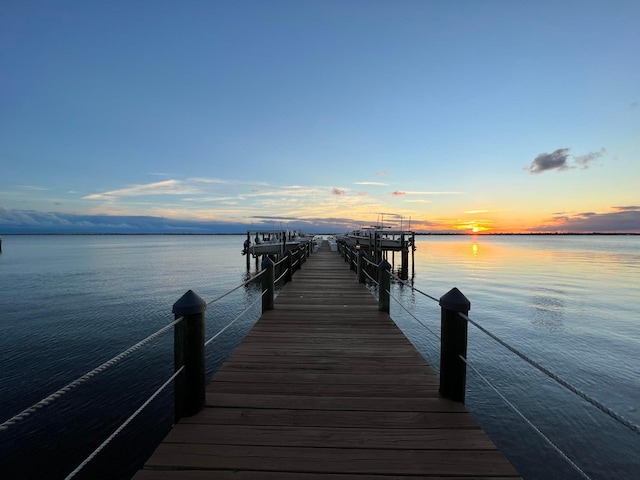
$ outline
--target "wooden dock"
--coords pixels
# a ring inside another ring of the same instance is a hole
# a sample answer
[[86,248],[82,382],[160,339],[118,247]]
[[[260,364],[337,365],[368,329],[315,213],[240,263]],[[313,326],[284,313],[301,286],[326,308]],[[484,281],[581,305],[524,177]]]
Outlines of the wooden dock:
[[387,314],[379,311],[377,301],[363,285],[356,283],[356,277],[338,253],[330,252],[325,242],[276,298],[274,310],[267,311],[215,375],[207,388],[205,409],[195,416],[181,419],[132,480],[272,479],[337,480],[428,478],[467,479],[520,478],[517,472],[480,428],[462,404],[443,399],[438,395],[439,379]]

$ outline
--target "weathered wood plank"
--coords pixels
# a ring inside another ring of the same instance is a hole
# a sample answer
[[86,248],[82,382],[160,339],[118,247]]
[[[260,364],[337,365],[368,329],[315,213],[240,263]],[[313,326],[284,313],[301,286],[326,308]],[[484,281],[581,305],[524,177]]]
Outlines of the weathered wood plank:
[[494,476],[507,475],[515,476],[518,474],[498,450],[427,450],[405,449],[406,450],[281,447],[162,443],[149,459],[146,465],[150,468],[225,469],[257,470],[287,472],[310,472],[331,474],[336,473],[423,475],[490,475]]
[[[463,404],[436,397],[426,398],[408,398],[386,397],[383,402],[378,398],[339,396],[341,397],[290,395],[264,395],[229,393],[224,393],[213,391],[206,394],[206,403],[208,407],[260,408],[267,409],[324,410],[383,412],[467,412]],[[190,422],[198,417],[183,418],[183,422]],[[207,409],[201,415],[207,415]]]
[[[220,480],[323,480],[328,478],[326,473],[288,472],[269,472],[265,471],[227,470],[141,470],[131,480],[209,480],[213,479]],[[328,477],[332,480],[409,480],[407,476],[386,475],[332,474]],[[502,476],[498,477],[490,476],[445,476],[447,477],[429,475],[428,480],[523,480],[518,476]]]
[[172,443],[223,445],[289,446],[322,448],[330,444],[332,448],[388,449],[463,450],[496,450],[493,444],[479,429],[457,430],[450,429],[356,428],[321,426],[275,426],[261,425],[187,424],[177,424],[164,441]]
[[278,426],[356,428],[402,428],[413,431],[417,429],[422,430],[449,428],[454,430],[459,429],[480,429],[473,418],[464,412],[394,412],[372,411],[333,411],[278,409],[224,408],[218,408],[207,409],[202,413],[194,417],[185,417],[182,424],[208,424],[270,426]]

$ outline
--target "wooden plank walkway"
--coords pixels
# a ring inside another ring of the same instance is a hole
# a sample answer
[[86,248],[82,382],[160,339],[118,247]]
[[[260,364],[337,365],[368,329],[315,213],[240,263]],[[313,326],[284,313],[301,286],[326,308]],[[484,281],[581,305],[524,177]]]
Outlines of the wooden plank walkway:
[[439,398],[439,378],[385,312],[379,312],[376,300],[357,280],[340,255],[329,250],[326,244],[312,255],[276,299],[274,310],[266,312],[207,385],[206,408],[196,416],[181,419],[132,480],[270,479],[339,480],[429,478],[466,479],[521,478],[461,404]]

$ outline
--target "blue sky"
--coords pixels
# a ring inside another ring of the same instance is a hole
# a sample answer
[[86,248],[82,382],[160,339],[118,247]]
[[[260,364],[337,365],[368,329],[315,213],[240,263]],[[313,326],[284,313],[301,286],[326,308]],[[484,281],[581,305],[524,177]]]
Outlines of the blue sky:
[[19,1],[5,0],[0,8],[0,233],[43,231],[243,231],[248,228],[289,226],[319,231],[339,231],[376,222],[384,211],[386,222],[402,218],[405,226],[427,231],[640,231],[640,61],[640,3],[636,1],[304,1]]

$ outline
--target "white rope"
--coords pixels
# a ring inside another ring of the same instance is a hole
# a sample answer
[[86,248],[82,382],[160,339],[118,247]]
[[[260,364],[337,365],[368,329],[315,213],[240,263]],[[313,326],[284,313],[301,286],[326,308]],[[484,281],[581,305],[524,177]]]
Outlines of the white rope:
[[209,344],[225,331],[238,320],[258,302],[265,295],[266,291],[263,291],[259,297],[255,300],[242,312],[232,321],[219,331],[215,335],[205,342],[205,348]]
[[274,284],[276,284],[285,277],[288,272],[288,269],[286,269],[281,275],[281,276],[277,278],[274,282]]
[[461,355],[458,357],[479,376],[503,401],[517,414],[549,445],[573,468],[584,478],[588,480],[591,480],[589,476],[557,446],[539,429],[511,402],[486,378],[472,365]]
[[364,275],[369,278],[373,284],[377,286],[378,285],[378,281],[376,280],[371,276],[367,273],[366,269],[362,271],[366,274]]
[[94,458],[134,419],[138,416],[140,412],[150,404],[186,367],[182,366],[158,389],[124,422],[99,446],[79,465],[64,479],[66,480],[70,480],[78,473]]
[[96,368],[92,370],[26,409],[17,415],[0,424],[0,431],[3,431],[23,420],[35,412],[51,403],[70,391],[81,385],[96,375],[103,372],[146,344],[153,340],[173,327],[184,318],[179,316],[179,318],[149,336]]
[[207,307],[208,306],[219,301],[232,293],[254,281],[266,272],[266,270],[262,270],[262,271],[252,277],[243,283],[241,284],[229,291],[209,302],[207,303]]
[[407,282],[403,280],[395,274],[391,273],[390,275],[399,283],[412,289],[413,290],[434,301],[439,302],[439,299],[436,298],[424,292],[423,292]]
[[463,313],[459,313],[460,317],[470,323],[497,342],[537,369],[551,378],[561,385],[615,420],[636,433],[640,434],[640,427],[586,394],[543,366],[515,348],[511,346],[483,327]]
[[441,339],[439,335],[435,332],[420,319],[417,317],[411,312],[396,298],[389,292],[388,291],[390,298],[391,298],[397,302],[400,307],[404,310],[413,318],[432,334],[435,338],[441,341]]

